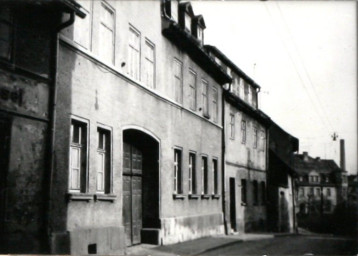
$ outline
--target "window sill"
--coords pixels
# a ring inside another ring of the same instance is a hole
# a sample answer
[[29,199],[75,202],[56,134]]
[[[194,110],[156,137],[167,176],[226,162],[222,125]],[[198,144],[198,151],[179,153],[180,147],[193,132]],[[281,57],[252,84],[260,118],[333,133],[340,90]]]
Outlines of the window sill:
[[79,193],[69,192],[71,193],[67,193],[67,197],[68,201],[86,201],[88,202],[94,199],[94,195],[92,194],[83,193]]
[[181,200],[185,199],[185,196],[182,194],[173,194],[173,199],[181,199]]
[[212,198],[215,199],[219,199],[220,197],[220,195],[219,194],[216,194],[212,195]]
[[211,196],[207,194],[204,194],[200,196],[202,197],[200,198],[205,199],[210,199]]
[[195,194],[190,194],[188,195],[189,199],[198,199],[201,197],[199,195]]
[[113,194],[97,194],[94,196],[96,201],[104,201],[113,202],[115,201],[117,196]]
[[210,115],[205,113],[204,112],[203,117],[205,117],[206,119],[210,119]]

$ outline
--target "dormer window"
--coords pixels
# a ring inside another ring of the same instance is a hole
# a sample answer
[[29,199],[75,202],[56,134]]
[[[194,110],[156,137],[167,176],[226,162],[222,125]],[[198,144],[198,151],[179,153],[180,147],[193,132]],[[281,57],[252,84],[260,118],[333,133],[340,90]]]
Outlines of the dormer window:
[[199,16],[195,16],[192,22],[192,33],[200,43],[202,46],[204,42],[204,29],[206,28],[204,20],[202,15],[197,15]]
[[184,20],[185,24],[185,30],[186,30],[191,33],[191,18],[189,14],[187,13],[185,13],[185,22]]
[[171,18],[176,22],[178,22],[178,2],[179,1],[174,0],[170,1],[170,5],[171,9],[170,7],[171,11],[170,9]]

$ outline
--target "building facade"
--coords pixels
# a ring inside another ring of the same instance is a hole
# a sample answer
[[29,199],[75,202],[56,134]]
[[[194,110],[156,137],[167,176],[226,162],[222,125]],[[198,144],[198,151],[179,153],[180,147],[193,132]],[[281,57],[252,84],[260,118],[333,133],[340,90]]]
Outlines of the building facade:
[[225,196],[225,201],[224,210],[228,233],[259,231],[266,230],[267,221],[266,214],[266,184],[268,133],[269,118],[262,112],[258,108],[258,99],[257,95],[260,87],[233,63],[219,50],[213,46],[206,46],[207,50],[217,63],[221,65],[233,79],[229,87],[224,91],[223,100],[223,109],[224,145],[223,149],[224,155],[223,163],[225,176],[224,186]]
[[86,19],[76,19],[74,25],[63,31],[60,37],[58,62],[54,165],[50,227],[52,231],[52,253],[62,252],[75,254],[121,252],[125,247],[140,243],[169,244],[205,236],[224,233],[221,187],[222,101],[222,86],[232,80],[209,56],[203,49],[203,35],[205,24],[203,17],[195,15],[190,4],[171,1],[79,1],[86,13]]
[[296,174],[294,170],[293,161],[294,153],[298,151],[299,145],[299,140],[288,133],[272,121],[269,130],[270,141],[269,142],[269,166],[267,174],[268,200],[267,210],[268,218],[268,229],[272,232],[294,232],[297,226],[295,212],[295,180]]
[[50,173],[51,145],[51,132],[53,119],[52,110],[54,86],[53,82],[57,48],[57,33],[70,23],[66,21],[61,21],[61,15],[68,12],[72,18],[77,14],[83,17],[84,15],[73,1],[39,1],[35,2],[3,1],[0,6],[0,131],[0,253],[38,253],[48,251],[47,230],[49,192],[48,181]]
[[298,175],[297,188],[297,197],[296,212],[303,215],[316,214],[332,214],[337,205],[347,200],[347,189],[348,185],[347,176],[347,172],[340,169],[334,160],[315,158],[310,157],[307,152],[303,152],[303,154],[297,154],[294,158],[294,168]]

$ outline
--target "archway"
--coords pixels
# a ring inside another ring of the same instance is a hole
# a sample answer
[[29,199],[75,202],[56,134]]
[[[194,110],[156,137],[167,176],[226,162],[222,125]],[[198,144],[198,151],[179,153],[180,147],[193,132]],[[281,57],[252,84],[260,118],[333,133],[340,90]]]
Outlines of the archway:
[[151,136],[144,132],[137,129],[127,129],[123,131],[123,219],[126,236],[126,246],[142,243],[158,243],[160,226],[159,213],[159,142]]

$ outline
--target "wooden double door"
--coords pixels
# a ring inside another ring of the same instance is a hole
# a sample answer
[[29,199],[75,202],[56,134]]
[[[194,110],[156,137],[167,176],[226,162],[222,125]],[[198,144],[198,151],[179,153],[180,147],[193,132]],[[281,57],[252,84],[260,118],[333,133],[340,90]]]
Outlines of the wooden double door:
[[142,186],[143,164],[143,152],[133,145],[125,142],[123,146],[123,159],[123,217],[126,236],[126,244],[127,246],[141,243],[142,215]]

